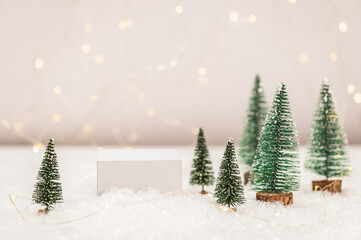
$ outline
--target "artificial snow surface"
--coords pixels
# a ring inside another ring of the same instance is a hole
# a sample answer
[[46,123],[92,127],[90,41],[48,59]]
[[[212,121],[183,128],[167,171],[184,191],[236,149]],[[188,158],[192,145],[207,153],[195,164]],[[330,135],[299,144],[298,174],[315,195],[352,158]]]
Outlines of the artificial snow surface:
[[[64,203],[59,205],[47,215],[37,216],[38,205],[30,204],[30,199],[14,198],[15,202],[25,217],[24,221],[9,200],[9,195],[17,195],[30,198],[42,158],[42,153],[33,153],[31,147],[2,147],[0,151],[0,240],[23,239],[48,239],[57,240],[80,239],[84,240],[93,239],[225,239],[330,239],[361,239],[361,147],[351,147],[349,153],[353,170],[351,176],[343,179],[343,194],[332,194],[317,192],[311,192],[311,180],[321,180],[322,178],[302,169],[300,192],[294,193],[294,204],[286,207],[280,204],[271,204],[255,200],[255,193],[245,186],[247,202],[235,212],[224,212],[219,209],[210,195],[204,196],[196,193],[201,189],[187,185],[194,148],[177,147],[183,160],[183,181],[184,193],[161,194],[154,189],[150,189],[136,193],[128,189],[117,189],[97,197],[96,190],[96,148],[84,147],[56,147],[60,168],[61,179],[63,186]],[[214,169],[216,176],[225,147],[209,147]],[[68,222],[91,214],[94,214],[78,221]],[[303,163],[305,154],[300,154]],[[213,192],[213,187],[207,189]]]

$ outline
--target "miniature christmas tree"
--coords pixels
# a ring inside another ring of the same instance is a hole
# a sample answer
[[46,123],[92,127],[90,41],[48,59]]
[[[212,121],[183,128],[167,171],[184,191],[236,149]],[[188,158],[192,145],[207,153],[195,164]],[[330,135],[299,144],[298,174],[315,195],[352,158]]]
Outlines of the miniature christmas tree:
[[346,154],[345,148],[347,145],[347,141],[346,136],[339,122],[339,119],[335,109],[333,98],[328,83],[325,81],[322,86],[317,109],[314,116],[309,142],[308,161],[307,159],[306,167],[316,173],[325,177],[326,181],[314,181],[313,187],[314,191],[316,186],[323,187],[327,186],[326,189],[332,192],[341,192],[341,181],[336,181],[331,187],[330,184],[335,181],[327,181],[333,177],[340,177],[348,175],[348,160]]
[[282,201],[286,205],[292,203],[293,199],[292,191],[296,191],[299,187],[299,164],[297,151],[298,143],[297,133],[295,129],[295,125],[293,121],[285,85],[282,83],[275,96],[272,107],[267,115],[264,126],[260,138],[251,172],[251,176],[253,187],[257,192],[257,199],[267,201]]
[[202,128],[200,128],[198,133],[197,142],[195,150],[195,157],[193,160],[193,164],[192,166],[193,170],[191,171],[190,182],[191,185],[198,185],[202,187],[201,193],[206,195],[206,191],[204,190],[204,186],[213,185],[214,181],[214,174],[212,168],[212,164],[210,159],[208,150],[205,137],[204,138],[204,133]]
[[[246,124],[244,128],[241,136],[240,147],[240,151],[239,151],[241,162],[242,163],[250,168],[252,166],[258,143],[260,134],[267,112],[267,108],[263,89],[260,78],[257,74],[254,81],[254,85],[249,102],[246,119]],[[247,184],[249,176],[249,171],[244,176],[245,185]]]
[[229,208],[235,208],[239,205],[245,203],[244,191],[241,178],[235,151],[234,143],[232,137],[228,141],[220,167],[217,180],[214,197],[217,199],[217,203],[223,206],[227,206]]
[[38,173],[37,182],[32,196],[33,202],[38,203],[45,206],[44,212],[46,213],[55,206],[54,204],[62,202],[62,187],[60,181],[59,183],[60,177],[58,168],[57,155],[54,149],[54,139],[50,138],[49,142],[46,149],[40,169]]

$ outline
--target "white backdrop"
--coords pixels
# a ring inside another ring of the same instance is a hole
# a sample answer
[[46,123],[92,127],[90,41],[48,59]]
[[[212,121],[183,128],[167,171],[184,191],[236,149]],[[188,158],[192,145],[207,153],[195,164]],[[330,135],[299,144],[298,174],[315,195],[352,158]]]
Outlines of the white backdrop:
[[58,144],[90,144],[94,145],[115,144],[130,146],[140,144],[192,144],[195,140],[196,127],[203,125],[209,144],[225,144],[229,136],[238,139],[255,74],[259,73],[264,83],[267,99],[270,103],[280,81],[284,81],[287,86],[301,142],[305,144],[323,77],[327,76],[337,100],[337,108],[351,143],[361,143],[361,76],[360,60],[361,52],[361,2],[356,0],[343,1],[339,0],[274,0],[244,1],[186,0],[167,1],[163,0],[141,1],[52,1],[41,0],[33,1],[0,1],[0,48],[1,80],[0,144],[34,144],[35,150],[52,135]]

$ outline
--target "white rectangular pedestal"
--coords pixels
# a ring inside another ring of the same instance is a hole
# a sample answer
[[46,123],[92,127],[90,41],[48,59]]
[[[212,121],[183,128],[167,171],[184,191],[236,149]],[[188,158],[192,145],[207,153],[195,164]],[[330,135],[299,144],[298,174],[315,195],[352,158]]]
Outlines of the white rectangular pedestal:
[[182,162],[176,150],[152,149],[131,149],[127,150],[111,149],[98,149],[97,174],[97,192],[100,194],[112,188],[129,188],[135,190],[141,190],[149,187],[154,188],[161,192],[180,191],[182,190]]

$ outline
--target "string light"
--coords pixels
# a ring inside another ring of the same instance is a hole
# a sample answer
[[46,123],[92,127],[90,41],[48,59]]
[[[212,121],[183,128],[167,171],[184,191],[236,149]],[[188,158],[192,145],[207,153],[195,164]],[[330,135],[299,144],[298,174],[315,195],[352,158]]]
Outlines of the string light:
[[130,84],[128,87],[128,91],[131,93],[135,93],[137,90],[137,84],[133,83],[135,84]]
[[256,16],[252,14],[252,15],[249,16],[248,19],[249,22],[252,23],[256,22],[257,18]]
[[39,143],[34,144],[33,147],[33,151],[34,153],[38,153],[40,150],[41,149],[45,148],[44,147],[44,144],[39,142]]
[[289,3],[294,4],[298,1],[296,0],[288,0]]
[[44,66],[44,62],[41,58],[37,58],[34,63],[35,68],[40,69],[42,69]]
[[104,59],[102,55],[98,54],[94,56],[94,62],[97,64],[102,64],[104,61]]
[[307,54],[303,53],[302,52],[299,56],[299,61],[302,63],[307,63],[309,60]]
[[198,69],[198,74],[201,76],[203,76],[207,74],[207,69],[204,67],[202,67]]
[[197,127],[193,127],[191,130],[192,134],[194,135],[198,135],[199,131],[199,128]]
[[53,119],[54,123],[56,123],[60,122],[62,118],[60,114],[58,113],[54,113],[53,115]]
[[90,101],[93,102],[97,101],[98,99],[98,95],[96,94],[92,94],[90,97]]
[[239,17],[239,14],[237,12],[233,11],[229,14],[229,20],[234,23],[238,21]]
[[20,122],[15,122],[14,124],[14,128],[13,126],[15,132],[21,132],[22,128],[23,128],[23,124]]
[[331,52],[329,56],[329,59],[334,62],[337,61],[338,57],[338,56],[335,52]]
[[84,25],[84,31],[87,33],[89,33],[93,31],[93,25],[89,23],[88,23]]
[[84,174],[84,179],[87,180],[88,180],[89,176],[87,173],[85,176]]
[[169,63],[170,67],[176,67],[178,63],[176,60],[173,60]]
[[350,93],[351,94],[355,92],[355,86],[353,84],[349,84],[347,88],[348,93]]
[[53,92],[55,95],[59,95],[63,92],[62,91],[61,87],[57,86],[55,86],[53,90]]
[[176,14],[180,14],[183,13],[183,7],[181,5],[177,5],[175,9]]
[[347,32],[348,28],[346,23],[342,21],[341,21],[338,26],[340,31],[343,32]]
[[144,101],[145,97],[145,93],[142,91],[141,90],[138,94],[138,99],[140,102]]
[[89,45],[87,44],[83,44],[81,49],[83,53],[87,54],[88,53],[89,53],[91,49]]
[[147,116],[150,117],[154,117],[156,113],[156,112],[154,108],[148,108],[146,112]]
[[121,30],[129,29],[133,27],[133,21],[129,19],[128,20],[122,21],[121,20],[118,24],[118,28]]
[[93,126],[91,124],[87,123],[85,124],[84,124],[82,129],[85,134],[88,134],[92,132],[93,130]]
[[355,103],[360,104],[361,102],[361,93],[357,93],[354,95],[354,99]]

